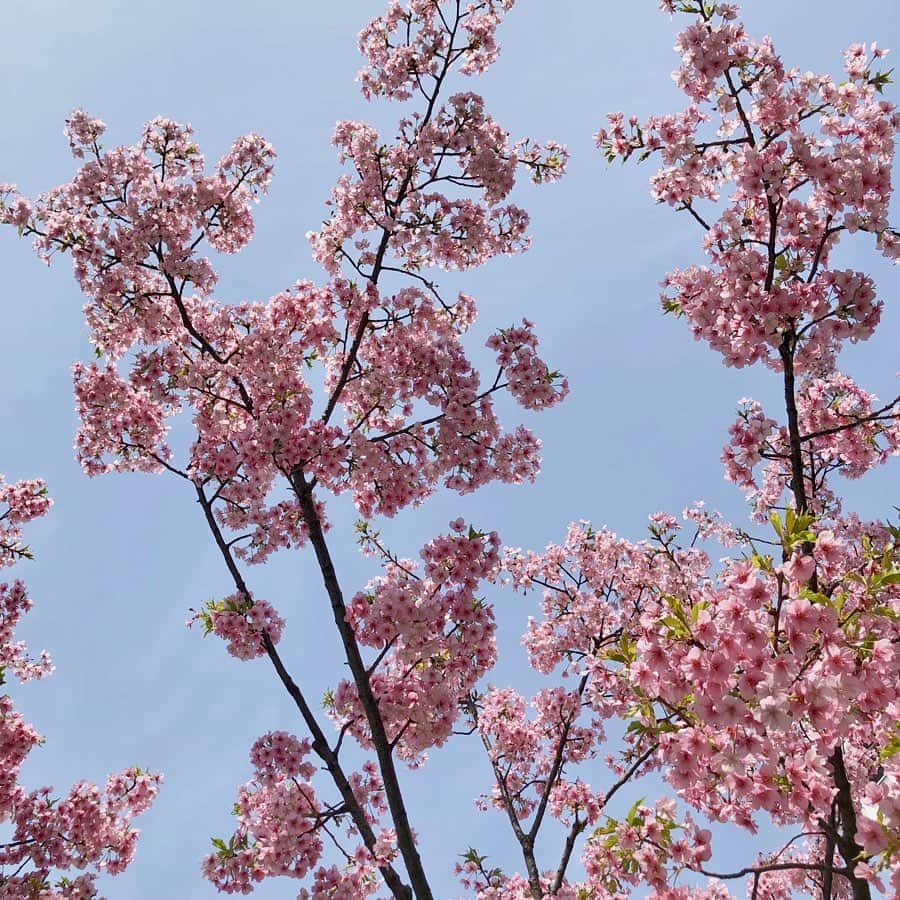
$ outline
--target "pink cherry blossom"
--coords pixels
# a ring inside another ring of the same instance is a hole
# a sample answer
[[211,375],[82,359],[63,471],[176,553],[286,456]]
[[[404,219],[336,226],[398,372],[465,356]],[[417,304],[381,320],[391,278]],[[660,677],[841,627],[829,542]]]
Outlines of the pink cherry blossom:
[[[50,786],[29,791],[19,783],[20,769],[33,748],[44,740],[16,709],[9,694],[0,695],[0,821],[8,826],[10,838],[0,846],[0,893],[4,897],[78,898],[84,900],[97,897],[95,882],[96,873],[118,874],[132,862],[139,832],[132,827],[133,818],[148,809],[157,794],[162,777],[135,767],[109,777],[104,788],[82,781],[74,785],[66,796],[54,796]],[[0,475],[0,567],[10,566],[32,554],[21,542],[21,525],[46,514],[52,502],[42,479],[27,480],[9,484]],[[8,672],[22,682],[49,675],[54,670],[46,651],[34,661],[23,641],[14,641],[15,628],[33,604],[22,581],[0,584],[0,685]],[[60,873],[72,870],[92,870],[67,881]]]
[[[761,364],[777,378],[783,410],[743,399],[722,454],[725,474],[750,500],[747,529],[695,503],[680,516],[655,512],[641,541],[580,521],[540,553],[508,547],[458,517],[410,558],[390,548],[370,520],[416,507],[442,488],[462,494],[492,483],[533,481],[540,468],[541,441],[526,427],[500,420],[499,394],[534,413],[564,399],[568,381],[542,358],[533,322],[489,321],[486,344],[495,362],[477,367],[469,333],[479,308],[468,292],[446,297],[435,280],[529,248],[529,217],[513,193],[521,176],[543,185],[564,175],[568,153],[558,142],[511,137],[478,93],[450,86],[455,75],[477,76],[499,59],[498,31],[514,0],[391,0],[360,34],[362,96],[403,103],[394,128],[339,120],[332,137],[343,172],[329,193],[326,222],[306,237],[323,274],[262,298],[223,301],[214,256],[241,250],[254,235],[253,207],[270,187],[276,152],[259,134],[239,136],[218,163],[207,165],[189,125],[154,118],[131,146],[103,147],[104,123],[77,109],[65,127],[78,168],[71,180],[33,199],[0,185],[0,220],[31,238],[42,259],[70,254],[96,359],[74,365],[78,459],[88,475],[130,471],[173,474],[191,493],[234,587],[192,615],[238,659],[267,658],[301,719],[304,737],[273,729],[252,744],[250,779],[238,788],[234,831],[202,862],[203,875],[222,893],[248,893],[266,878],[294,878],[302,900],[434,897],[403,795],[398,760],[413,768],[465,731],[487,757],[478,808],[502,821],[520,850],[522,870],[505,872],[472,847],[455,869],[465,890],[480,900],[620,898],[636,893],[660,900],[725,900],[738,880],[754,900],[802,895],[867,898],[887,885],[900,893],[900,530],[889,522],[865,521],[843,509],[835,474],[857,479],[900,452],[900,398],[880,400],[837,367],[842,347],[870,339],[880,323],[884,303],[868,273],[839,266],[836,249],[845,233],[865,232],[887,258],[900,259],[900,238],[888,221],[898,111],[883,96],[882,48],[853,44],[839,79],[786,67],[769,38],[753,39],[730,3],[663,0],[661,10],[690,17],[675,42],[686,108],[641,121],[615,112],[595,140],[608,159],[660,157],[650,194],[700,228],[704,261],[665,274],[661,305],[733,367]],[[20,766],[41,737],[0,697],[0,809],[16,835],[0,851],[1,888],[53,897],[95,897],[94,872],[117,873],[132,859],[136,834],[130,823],[154,798],[160,777],[130,768],[101,788],[81,782],[57,800],[48,787],[28,794],[17,784]],[[245,569],[284,549],[314,553],[326,596],[319,612],[335,622],[343,673],[318,708],[281,657],[284,616],[250,588]],[[528,691],[486,682],[497,660],[497,620],[486,591],[504,581],[534,606],[522,644],[535,675]],[[331,550],[327,502],[346,493],[360,515],[358,541],[381,573],[346,593]],[[49,507],[43,482],[0,482],[0,566],[29,556],[20,527]],[[23,681],[49,673],[49,658],[32,659],[12,633],[31,602],[19,581],[0,587],[0,664]],[[758,847],[736,871],[718,872],[711,823],[726,823],[756,835],[768,823],[792,831],[783,847]],[[52,869],[93,869],[69,885],[50,883]],[[648,800],[635,782],[652,773],[663,786]],[[548,821],[564,836],[554,858],[547,848]],[[186,451],[169,438],[190,433]]]

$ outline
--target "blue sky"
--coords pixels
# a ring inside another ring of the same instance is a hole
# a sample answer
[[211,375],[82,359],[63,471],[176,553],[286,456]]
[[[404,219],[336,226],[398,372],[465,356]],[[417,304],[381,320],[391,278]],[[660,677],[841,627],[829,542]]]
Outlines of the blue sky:
[[[647,513],[678,510],[698,498],[743,522],[744,501],[722,478],[719,455],[739,397],[775,400],[779,386],[767,372],[727,370],[677,322],[657,311],[658,283],[670,268],[698,259],[699,235],[689,222],[648,198],[649,166],[607,167],[590,138],[610,110],[647,115],[681,108],[683,100],[672,84],[674,24],[649,0],[617,2],[519,2],[500,33],[505,52],[488,76],[454,85],[484,93],[493,114],[512,134],[562,140],[573,154],[567,179],[539,190],[525,185],[516,198],[532,213],[534,246],[524,257],[496,260],[482,271],[438,279],[447,290],[464,289],[481,301],[473,348],[492,330],[526,316],[536,322],[546,360],[569,375],[572,393],[561,407],[526,420],[543,440],[544,471],[534,487],[494,486],[462,499],[445,493],[379,527],[396,551],[409,556],[457,514],[499,531],[508,546],[540,547],[563,536],[567,521],[586,517],[633,539],[643,536]],[[235,787],[249,776],[248,747],[266,729],[301,729],[293,709],[264,662],[240,663],[220,643],[183,628],[188,609],[230,590],[190,492],[171,478],[134,475],[87,480],[74,461],[70,365],[89,355],[79,293],[63,259],[47,271],[11,230],[0,233],[4,326],[0,335],[0,372],[7,424],[0,432],[0,470],[10,479],[44,476],[57,505],[27,532],[37,559],[14,572],[27,580],[36,604],[21,631],[34,650],[49,649],[58,671],[46,682],[12,688],[18,705],[48,740],[24,766],[25,784],[67,786],[136,764],[163,771],[167,781],[154,809],[142,818],[138,858],[126,874],[101,884],[112,900],[214,897],[198,874],[211,835],[228,834]],[[396,104],[367,105],[357,94],[356,32],[383,7],[379,0],[318,3],[277,0],[159,0],[150,7],[122,0],[5,0],[0,78],[5,126],[0,133],[0,177],[33,194],[69,179],[75,168],[61,131],[67,112],[80,105],[109,124],[107,143],[132,143],[146,120],[158,115],[191,122],[208,160],[221,156],[235,136],[253,130],[269,138],[280,155],[270,194],[258,208],[256,238],[244,252],[221,261],[221,298],[261,300],[301,278],[322,279],[303,237],[325,217],[324,201],[339,170],[329,139],[336,119],[363,118],[387,130],[400,112]],[[451,865],[470,843],[511,869],[518,862],[499,815],[476,813],[471,800],[489,787],[488,766],[474,741],[457,740],[404,781],[437,897],[459,896]],[[788,66],[839,73],[842,49],[852,41],[877,41],[900,52],[900,7],[886,0],[755,0],[743,16],[753,34],[771,33]],[[282,649],[296,677],[315,698],[341,676],[337,644],[329,633],[318,573],[305,552],[281,557],[250,573],[257,596],[269,597],[288,620]],[[863,239],[846,248],[845,259],[874,274],[888,308],[874,340],[846,355],[846,368],[866,387],[884,397],[894,396],[900,314],[896,276]],[[490,681],[535,687],[517,640],[538,599],[497,591],[502,661]],[[375,572],[355,551],[350,503],[331,500],[331,541],[346,593],[352,593]],[[898,498],[895,466],[846,486],[851,505],[867,516],[887,515]],[[276,879],[257,889],[260,898],[295,897],[298,884]],[[507,407],[507,425],[524,419]],[[737,841],[725,853],[740,861]]]

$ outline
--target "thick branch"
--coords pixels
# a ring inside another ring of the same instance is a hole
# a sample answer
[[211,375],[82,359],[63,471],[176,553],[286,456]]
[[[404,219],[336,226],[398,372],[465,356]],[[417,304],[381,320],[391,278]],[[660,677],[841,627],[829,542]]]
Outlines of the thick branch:
[[377,701],[372,691],[367,671],[352,629],[346,619],[346,606],[312,493],[313,487],[305,478],[302,470],[298,468],[291,473],[291,484],[298,500],[331,605],[334,621],[342,642],[347,660],[368,724],[397,838],[398,848],[404,860],[415,897],[419,900],[432,900],[433,896],[425,874],[412,831],[396,771],[391,747]]
[[794,496],[796,512],[800,514],[808,513],[808,502],[806,494],[802,456],[802,447],[799,426],[799,415],[796,402],[794,359],[795,342],[792,329],[786,332],[779,347],[779,353],[783,364],[784,386],[784,395],[787,415],[791,468],[791,489]]
[[[303,693],[287,671],[268,634],[263,632],[263,646],[282,683],[297,707],[313,739],[312,749],[324,763],[340,794],[366,847],[372,852],[376,842],[376,837],[369,822],[356,797],[335,753],[331,750],[329,743]],[[221,553],[237,590],[245,597],[251,596],[241,572],[215,518],[211,504],[201,485],[196,485],[196,492],[210,530]],[[397,872],[387,863],[378,868],[396,900],[411,900],[412,894],[409,887],[403,883]]]
[[855,839],[857,831],[857,821],[852,795],[852,789],[846,771],[841,745],[838,744],[829,759],[833,771],[837,793],[835,799],[835,805],[840,822],[841,830],[836,838],[837,847],[846,864],[846,874],[851,883],[854,900],[871,900],[871,891],[868,883],[854,873],[862,849]]

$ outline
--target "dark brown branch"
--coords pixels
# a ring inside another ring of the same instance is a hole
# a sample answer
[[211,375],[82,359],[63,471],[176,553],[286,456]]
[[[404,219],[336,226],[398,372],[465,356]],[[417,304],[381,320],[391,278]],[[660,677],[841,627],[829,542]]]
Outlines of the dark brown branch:
[[798,514],[808,513],[808,504],[805,487],[801,440],[799,428],[799,415],[796,403],[794,360],[795,343],[793,329],[789,329],[784,335],[778,350],[783,364],[784,388],[784,395],[787,413],[791,468],[791,489],[794,496],[796,510]]
[[807,442],[816,438],[830,435],[870,422],[894,418],[900,415],[900,411],[893,413],[889,412],[900,404],[900,394],[898,397],[866,416],[858,417],[844,424],[805,434],[800,437],[800,442]]
[[[569,734],[577,714],[576,712],[572,718],[564,722],[552,763],[531,827],[527,835],[532,848],[536,839],[544,818],[552,789],[559,777],[565,760],[565,752]],[[582,677],[576,690],[580,700],[589,681],[589,675],[585,674]]]
[[815,872],[824,872],[829,871],[833,874],[848,875],[848,868],[834,868],[824,864],[795,861],[791,862],[766,864],[758,866],[752,866],[728,873],[720,873],[707,870],[701,867],[691,869],[707,877],[723,880],[730,880],[744,877],[751,875],[757,876],[768,872],[797,870]]
[[617,782],[612,785],[605,795],[603,805],[605,807],[619,790],[627,784],[637,771],[652,755],[657,750],[658,744],[653,744],[642,754],[641,754]]
[[[291,677],[267,632],[263,632],[263,646],[283,685],[297,707],[313,739],[312,748],[324,764],[332,778],[367,848],[372,852],[377,838],[354,793],[335,752],[330,748],[329,743],[303,693]],[[238,592],[247,598],[251,597],[248,587],[216,520],[211,505],[202,487],[198,485],[196,491],[208,525]],[[397,872],[388,863],[378,867],[385,882],[397,900],[411,900],[412,894],[409,887],[403,883]]]
[[850,881],[854,900],[871,900],[871,891],[868,883],[854,873],[863,850],[856,841],[857,827],[856,813],[853,802],[852,789],[845,767],[842,748],[839,742],[828,760],[832,768],[837,792],[834,802],[841,828],[835,840],[839,851],[846,864],[845,873]]
[[[825,849],[823,859],[830,866],[834,863],[836,824],[836,808],[833,802],[830,817],[826,831],[825,840]],[[833,874],[831,871],[823,872],[822,885],[821,900],[832,900],[833,892]]]
[[398,848],[403,858],[415,897],[419,900],[432,900],[433,896],[427,880],[409,820],[384,723],[352,628],[346,619],[346,607],[312,492],[312,484],[306,481],[303,471],[297,468],[291,475],[291,484],[300,507],[319,566],[323,581],[331,606],[333,617],[369,728],[397,838]]
[[[322,416],[322,421],[327,424],[332,416],[355,363],[369,323],[368,314],[364,313],[359,322],[336,384],[330,395]],[[440,90],[453,62],[452,54],[448,53],[439,73],[435,77],[435,83],[428,101],[426,110],[419,124],[419,131],[427,126],[433,116]],[[369,281],[376,286],[381,273],[389,243],[393,233],[389,228],[383,228]],[[398,189],[394,202],[395,208],[400,208],[412,184],[415,173],[415,165],[407,168],[404,178]],[[455,22],[449,31],[451,48],[462,17],[462,11],[458,8]]]

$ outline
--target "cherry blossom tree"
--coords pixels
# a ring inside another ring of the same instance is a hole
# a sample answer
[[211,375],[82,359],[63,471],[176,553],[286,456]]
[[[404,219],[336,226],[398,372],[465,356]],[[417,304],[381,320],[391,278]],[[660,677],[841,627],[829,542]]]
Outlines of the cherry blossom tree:
[[[264,876],[313,874],[313,892],[343,891],[365,896],[383,883],[396,897],[432,896],[396,777],[397,758],[413,762],[449,737],[462,700],[495,659],[493,614],[477,597],[478,587],[499,573],[499,539],[458,522],[422,549],[423,570],[386,552],[363,524],[368,549],[385,556],[385,575],[347,603],[332,562],[322,492],[350,492],[362,516],[389,515],[425,499],[440,485],[463,494],[495,480],[521,482],[536,477],[539,442],[525,427],[504,431],[494,411],[493,394],[506,390],[527,409],[547,408],[565,395],[567,384],[540,359],[530,322],[512,324],[490,339],[498,367],[484,379],[469,362],[461,339],[476,313],[473,297],[444,298],[426,273],[430,266],[464,270],[528,246],[528,214],[506,200],[521,169],[536,182],[554,181],[564,170],[566,151],[557,145],[510,140],[475,93],[445,94],[450,72],[476,76],[496,59],[494,33],[512,1],[445,5],[421,2],[394,4],[362,32],[359,45],[369,64],[359,77],[364,96],[419,101],[387,143],[366,123],[339,122],[333,140],[349,170],[331,192],[332,217],[309,241],[329,280],[320,287],[304,281],[266,301],[228,305],[215,300],[216,273],[201,249],[235,253],[253,234],[252,203],[268,186],[275,153],[263,138],[247,134],[208,174],[189,127],[154,119],[134,147],[102,148],[103,123],[77,110],[66,123],[72,152],[85,162],[73,181],[30,202],[7,190],[3,218],[31,237],[44,258],[70,252],[76,277],[89,302],[85,310],[98,360],[74,369],[76,401],[82,423],[75,445],[85,472],[166,471],[183,480],[197,501],[234,584],[234,593],[195,613],[193,620],[225,640],[230,653],[244,660],[266,655],[297,708],[311,741],[266,734],[254,747],[255,778],[239,794],[236,832],[204,864],[205,875],[224,891],[244,891]],[[245,566],[264,562],[273,551],[311,544],[352,677],[336,686],[329,712],[340,730],[334,740],[277,651],[285,620],[248,585]],[[177,459],[167,441],[167,419],[189,409],[196,435],[186,459]],[[374,764],[349,772],[339,753],[347,733],[373,752]],[[312,752],[331,776],[334,798],[319,800],[310,785]],[[318,867],[325,838],[336,842],[351,868]]]
[[[649,540],[635,544],[582,524],[572,525],[564,543],[541,554],[511,553],[504,564],[518,586],[544,588],[542,613],[524,638],[535,669],[548,674],[561,668],[578,677],[576,689],[539,694],[533,701],[537,727],[526,727],[525,701],[509,691],[492,692],[470,705],[498,776],[493,802],[504,808],[523,849],[532,897],[561,890],[571,840],[553,879],[540,878],[532,862],[533,839],[547,807],[568,825],[570,839],[587,830],[583,852],[588,896],[614,895],[644,882],[660,897],[726,896],[723,880],[748,877],[751,897],[871,896],[871,888],[900,890],[898,750],[899,529],[886,522],[865,522],[843,509],[833,476],[858,477],[900,451],[900,396],[883,404],[836,368],[840,345],[869,338],[883,308],[869,276],[837,267],[835,248],[844,233],[869,232],[887,257],[898,258],[897,234],[887,222],[894,143],[900,116],[880,94],[889,77],[876,68],[885,51],[854,44],[845,54],[846,82],[785,67],[769,41],[749,38],[730,3],[664,2],[663,10],[692,17],[675,44],[682,60],[674,78],[691,103],[683,112],[639,122],[616,113],[596,140],[609,159],[660,155],[663,166],[652,179],[653,196],[691,217],[702,230],[706,264],[673,271],[665,278],[662,305],[733,366],[766,365],[782,379],[784,405],[781,423],[745,399],[722,456],[726,476],[749,495],[755,526],[748,532],[698,508],[686,510],[682,521],[662,513],[651,516]],[[780,849],[766,850],[737,873],[708,871],[711,835],[669,798],[635,805],[623,821],[603,814],[610,790],[597,792],[571,773],[573,766],[597,751],[608,719],[627,721],[626,751],[610,763],[623,780],[657,768],[683,804],[711,821],[732,822],[755,833],[762,817],[795,832]],[[699,888],[674,887],[680,870],[705,874],[710,882]],[[714,565],[708,544],[728,550],[728,557]]]
[[[253,236],[252,208],[270,182],[276,153],[264,138],[246,134],[209,169],[188,126],[155,118],[132,147],[103,147],[104,123],[79,109],[65,126],[79,169],[72,181],[31,200],[5,186],[0,218],[31,239],[44,260],[70,254],[96,358],[74,367],[78,457],[87,474],[138,471],[174,476],[196,504],[234,588],[189,618],[240,660],[266,659],[296,708],[300,722],[260,736],[250,750],[252,777],[238,789],[234,830],[203,862],[203,875],[224,893],[248,893],[266,877],[298,878],[301,898],[434,897],[420,851],[397,774],[462,732],[483,745],[493,782],[479,804],[503,813],[522,858],[522,873],[504,873],[472,847],[457,868],[463,888],[479,898],[615,898],[641,890],[661,899],[730,897],[728,881],[745,881],[752,898],[872,896],[872,889],[900,891],[900,650],[900,529],[845,513],[832,476],[858,477],[900,450],[900,398],[881,403],[836,368],[841,344],[869,338],[882,306],[868,275],[837,268],[835,248],[844,233],[868,232],[891,259],[900,246],[887,221],[894,137],[900,118],[881,96],[880,48],[847,50],[845,83],[785,68],[768,39],[751,40],[731,4],[694,0],[661,4],[691,20],[677,39],[688,109],[640,124],[617,113],[596,138],[608,159],[662,156],[652,193],[700,225],[706,262],[667,275],[662,305],[734,366],[765,365],[784,383],[783,421],[744,400],[723,455],[726,475],[749,495],[753,523],[746,530],[698,507],[650,517],[650,539],[634,543],[581,521],[542,553],[502,548],[499,536],[457,518],[409,559],[387,546],[372,521],[424,502],[438,489],[464,494],[495,481],[528,482],[538,475],[540,442],[527,428],[502,424],[494,400],[504,391],[526,410],[540,411],[564,399],[567,381],[541,358],[531,322],[504,323],[487,341],[497,366],[478,372],[464,337],[477,312],[474,297],[441,293],[433,270],[468,270],[528,248],[528,214],[508,199],[522,173],[540,185],[564,174],[568,152],[554,141],[512,140],[475,92],[448,93],[456,78],[482,74],[498,58],[497,28],[515,0],[393,0],[360,34],[362,94],[400,104],[401,116],[390,139],[363,122],[338,122],[333,140],[346,170],[331,192],[329,219],[308,238],[323,280],[302,281],[264,301],[223,302],[210,253],[235,253]],[[345,658],[322,715],[277,648],[291,617],[252,588],[252,567],[288,549],[312,553]],[[100,795],[80,786],[113,833],[84,850],[73,836],[56,857],[23,856],[26,836],[5,848],[40,871],[94,863],[116,872],[134,847],[130,819],[151,800],[159,778],[131,769]],[[494,614],[482,591],[503,581],[544,598],[523,639],[532,667],[548,684],[531,697],[484,682],[496,659]],[[352,497],[361,549],[381,563],[381,575],[349,595],[329,544],[328,494]],[[764,822],[793,829],[781,847],[764,848],[736,873],[713,869],[711,821],[755,831]],[[653,803],[639,798],[621,818],[613,805],[654,771],[666,786]],[[183,448],[169,429],[182,413],[191,441]],[[94,896],[89,879],[77,886],[58,896]],[[347,761],[349,740],[365,754],[361,767]],[[0,889],[23,893],[3,870]]]

